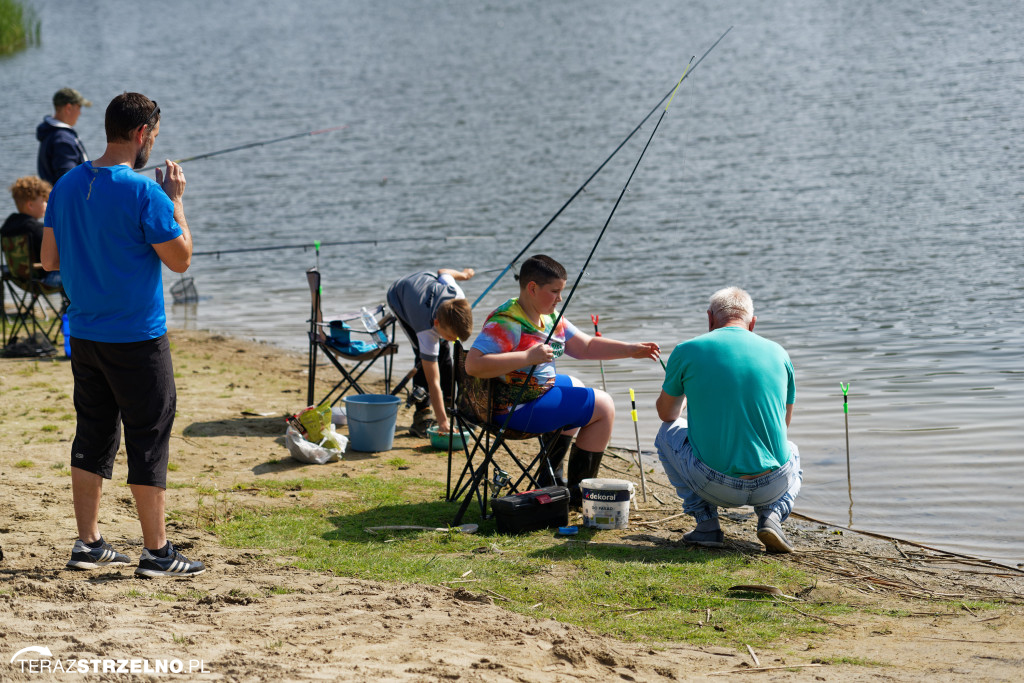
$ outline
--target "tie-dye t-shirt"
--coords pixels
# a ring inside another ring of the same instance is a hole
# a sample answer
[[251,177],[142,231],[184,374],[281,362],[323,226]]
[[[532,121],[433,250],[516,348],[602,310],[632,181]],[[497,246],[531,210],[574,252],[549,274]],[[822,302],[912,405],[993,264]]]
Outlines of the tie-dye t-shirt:
[[[490,313],[472,347],[485,354],[525,351],[546,341],[555,315],[541,315],[541,328],[536,327],[529,319],[518,302],[518,298],[512,298]],[[566,342],[579,333],[579,329],[562,317],[548,343],[554,351],[553,361],[538,364],[519,403],[523,404],[542,396],[555,383],[556,371],[554,361],[564,353]],[[506,389],[496,391],[493,408],[496,415],[506,412],[519,395],[520,389],[530,372],[531,366],[527,365],[499,377]]]

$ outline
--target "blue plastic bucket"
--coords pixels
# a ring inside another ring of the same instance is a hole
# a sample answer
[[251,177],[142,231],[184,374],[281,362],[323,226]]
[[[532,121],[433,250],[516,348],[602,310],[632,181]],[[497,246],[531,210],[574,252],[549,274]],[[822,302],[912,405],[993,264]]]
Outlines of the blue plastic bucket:
[[355,450],[365,452],[379,452],[391,450],[396,426],[398,410],[402,399],[392,395],[381,395],[364,394],[344,397],[349,430],[349,444]]

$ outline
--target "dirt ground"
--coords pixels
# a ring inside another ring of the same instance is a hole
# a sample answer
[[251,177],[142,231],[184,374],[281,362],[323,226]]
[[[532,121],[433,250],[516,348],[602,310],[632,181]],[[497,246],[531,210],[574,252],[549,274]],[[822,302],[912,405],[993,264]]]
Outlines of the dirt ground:
[[[168,509],[180,512],[168,535],[186,554],[207,564],[208,572],[192,579],[145,580],[133,577],[133,567],[79,573],[64,569],[75,535],[67,462],[74,425],[69,362],[0,358],[0,675],[0,680],[27,681],[46,676],[22,664],[36,655],[14,655],[32,645],[50,649],[49,667],[59,660],[177,660],[200,669],[184,677],[198,680],[503,681],[690,681],[735,675],[785,681],[949,680],[1018,681],[1024,666],[1024,573],[910,544],[845,532],[810,521],[793,520],[788,527],[799,552],[786,558],[819,578],[802,598],[856,601],[870,609],[830,620],[829,635],[778,642],[757,652],[679,644],[622,642],[575,626],[511,613],[485,595],[439,586],[386,584],[297,570],[258,550],[220,547],[216,537],[187,522],[202,493],[195,488],[168,488]],[[171,333],[179,393],[170,482],[200,481],[223,492],[239,481],[372,471],[382,477],[396,470],[382,463],[397,456],[409,462],[408,474],[444,480],[445,460],[428,454],[424,442],[405,434],[412,412],[402,408],[394,450],[387,454],[352,454],[336,464],[302,465],[286,457],[283,416],[304,407],[307,378],[305,355],[206,333],[176,331]],[[600,533],[598,542],[675,545],[689,526],[670,490],[662,482],[650,484],[658,498],[632,514],[629,531]],[[101,527],[107,539],[137,557],[142,542],[121,459],[102,501]],[[725,519],[730,548],[759,554],[752,516],[735,514]],[[132,672],[88,673],[85,679],[161,679],[169,676]],[[606,456],[605,476],[629,478],[625,457]],[[974,600],[1001,600],[999,608],[985,611],[969,608]],[[910,616],[883,616],[898,607]]]

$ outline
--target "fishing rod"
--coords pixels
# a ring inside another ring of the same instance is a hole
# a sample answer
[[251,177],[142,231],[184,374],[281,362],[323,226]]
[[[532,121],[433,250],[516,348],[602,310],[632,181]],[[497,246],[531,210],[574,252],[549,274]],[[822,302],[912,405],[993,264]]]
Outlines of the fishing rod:
[[[686,69],[669,96],[668,102],[657,121],[632,170],[580,271],[567,297],[552,324],[544,343],[549,344],[567,307],[571,302],[575,292],[621,201],[636,171],[668,110],[676,93],[689,72],[693,61],[692,57]],[[520,403],[531,380],[538,366],[533,364],[521,387],[505,418],[495,438],[492,448],[488,450],[480,467],[474,474],[469,490],[475,490],[484,476],[496,450],[504,440],[507,428],[516,408]],[[472,495],[466,495],[456,516],[455,525],[459,524],[472,501]]]
[[[393,238],[389,239],[376,239],[333,241],[319,241],[309,244],[281,245],[273,245],[267,246],[194,252],[191,256],[205,256],[214,255],[219,258],[222,254],[227,254],[295,249],[318,249],[323,246],[331,246],[386,243],[408,242],[409,238]],[[449,236],[451,237],[431,238],[439,241],[485,239],[483,236]]]
[[[272,144],[289,140],[305,136],[312,136],[335,131],[347,128],[347,125],[343,125],[324,129],[298,133],[274,139],[248,143],[225,149],[184,158],[173,160],[174,162],[179,164],[187,162],[211,157],[260,146]],[[140,173],[162,167],[162,164],[149,166],[139,170]]]
[[[640,122],[619,144],[612,152],[568,199],[544,225],[490,284],[485,289],[472,304],[470,308],[475,308],[480,302],[498,282],[542,235],[548,228],[587,186],[592,179],[605,167],[618,152],[647,121],[654,114],[664,101],[672,95],[678,88],[678,84],[666,93]],[[732,29],[731,25],[706,51],[702,56],[692,67],[691,71],[697,68],[704,59]],[[688,74],[684,74],[683,79]]]

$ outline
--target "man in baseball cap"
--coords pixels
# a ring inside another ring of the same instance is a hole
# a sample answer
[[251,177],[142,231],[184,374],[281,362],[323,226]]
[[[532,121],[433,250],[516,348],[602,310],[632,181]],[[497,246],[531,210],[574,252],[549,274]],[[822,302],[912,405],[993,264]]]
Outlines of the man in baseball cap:
[[73,127],[77,121],[83,106],[89,107],[92,103],[78,91],[72,88],[62,88],[53,95],[54,116],[46,116],[43,121],[37,128],[37,138],[40,142],[37,159],[37,170],[40,177],[53,184],[70,169],[88,160],[86,150]]

